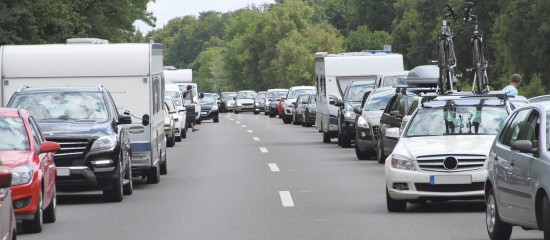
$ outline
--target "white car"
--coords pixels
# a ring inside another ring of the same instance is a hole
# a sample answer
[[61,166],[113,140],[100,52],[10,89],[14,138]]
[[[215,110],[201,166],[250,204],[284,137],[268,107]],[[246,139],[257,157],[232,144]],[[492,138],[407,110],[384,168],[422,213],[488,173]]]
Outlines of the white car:
[[282,119],[285,124],[289,124],[292,123],[293,115],[294,102],[296,101],[298,96],[302,93],[311,93],[315,94],[315,87],[313,86],[295,86],[297,87],[292,87],[290,88],[286,98],[283,105],[284,110],[283,111],[284,113]]
[[443,96],[425,96],[422,105],[413,115],[404,130],[395,148],[385,161],[386,192],[387,208],[389,212],[405,211],[407,202],[416,202],[470,199],[484,199],[484,183],[487,176],[487,165],[486,160],[493,141],[500,128],[510,111],[509,103],[505,95],[476,95],[459,93]]
[[168,108],[169,113],[170,112],[175,112],[172,115],[175,127],[175,141],[177,142],[181,142],[182,138],[186,138],[187,125],[186,122],[186,113],[185,108],[178,110],[175,102],[171,97],[167,96],[165,98],[165,102]]

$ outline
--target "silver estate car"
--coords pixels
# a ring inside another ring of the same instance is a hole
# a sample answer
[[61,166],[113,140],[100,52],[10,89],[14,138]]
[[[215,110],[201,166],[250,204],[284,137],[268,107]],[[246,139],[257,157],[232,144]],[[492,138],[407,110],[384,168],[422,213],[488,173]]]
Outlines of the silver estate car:
[[544,230],[544,239],[550,239],[550,146],[550,102],[532,104],[518,109],[511,114],[495,139],[489,154],[488,165],[488,178],[485,184],[486,214],[486,225],[490,238],[494,240],[509,239],[512,231],[512,226],[520,226],[526,229]]

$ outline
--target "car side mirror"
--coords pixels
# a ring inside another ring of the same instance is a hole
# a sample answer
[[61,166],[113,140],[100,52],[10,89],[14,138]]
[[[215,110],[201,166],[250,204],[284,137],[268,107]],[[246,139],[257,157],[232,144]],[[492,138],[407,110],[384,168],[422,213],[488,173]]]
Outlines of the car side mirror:
[[388,128],[387,130],[386,128],[385,136],[389,138],[398,139],[400,138],[400,129],[398,128]]
[[293,105],[296,105],[296,102],[292,102]]
[[511,149],[519,151],[523,153],[534,153],[538,150],[536,148],[534,149],[532,145],[532,142],[528,140],[517,140],[512,144]]
[[144,114],[142,117],[142,125],[144,126],[148,126],[150,122],[150,116],[148,114]]
[[131,124],[132,122],[132,117],[128,115],[119,115],[118,118],[118,124]]
[[0,188],[6,188],[11,186],[12,178],[12,174],[9,168],[4,166],[1,166],[0,169]]
[[329,102],[330,105],[335,105],[336,103],[337,102],[333,99],[330,99]]
[[269,98],[268,101],[272,101],[272,98]]
[[169,110],[169,112],[168,110],[169,114],[175,114],[178,112],[175,110]]
[[236,100],[236,97],[231,98],[234,100]]
[[39,148],[40,148],[41,153],[46,153],[59,151],[60,149],[60,144],[56,143],[58,142],[45,141],[41,143]]
[[341,100],[336,100],[334,106],[341,107],[345,106],[344,105],[344,102]]
[[360,115],[361,113],[362,115],[362,111],[361,107],[357,106],[353,108],[353,109],[355,113]]
[[199,95],[199,99],[205,98],[204,97],[204,93],[200,93]]
[[390,111],[390,116],[401,119],[403,117],[400,113],[399,111],[392,111],[391,113]]

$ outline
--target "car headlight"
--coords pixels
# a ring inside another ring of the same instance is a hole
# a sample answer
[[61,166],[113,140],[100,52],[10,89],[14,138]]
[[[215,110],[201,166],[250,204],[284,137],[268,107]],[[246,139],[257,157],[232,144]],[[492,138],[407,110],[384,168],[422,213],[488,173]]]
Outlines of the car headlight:
[[241,105],[242,107],[242,103],[238,102],[235,104],[240,107]]
[[359,116],[358,120],[357,121],[357,127],[364,128],[369,128],[369,125],[367,121],[363,116]]
[[347,110],[344,114],[344,117],[347,119],[355,119],[356,115],[356,113],[348,111]]
[[14,185],[20,185],[29,183],[32,179],[33,172],[32,168],[28,165],[22,165],[24,166],[19,166],[12,169],[11,168],[12,176],[12,180],[11,184]]
[[414,171],[415,169],[415,167],[412,160],[411,159],[401,155],[395,154],[393,154],[392,157],[391,161],[391,165],[393,168],[405,170],[409,170]]
[[218,105],[216,104],[212,106],[211,111],[215,111],[218,110]]
[[103,136],[94,141],[94,142],[91,148],[91,151],[95,151],[108,149],[112,149],[116,147],[117,143],[117,138],[114,136]]
[[287,108],[293,108],[295,106],[293,104],[289,104],[288,103]]

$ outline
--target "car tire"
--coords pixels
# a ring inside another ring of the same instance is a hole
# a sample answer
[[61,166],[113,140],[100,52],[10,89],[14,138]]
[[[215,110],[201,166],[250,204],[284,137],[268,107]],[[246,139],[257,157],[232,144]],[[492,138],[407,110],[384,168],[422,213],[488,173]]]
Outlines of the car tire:
[[390,212],[404,212],[406,211],[407,203],[406,201],[400,200],[396,200],[392,199],[386,187],[386,196],[387,210]]
[[282,119],[284,124],[288,124],[292,123],[292,119],[291,117],[287,117],[285,114]]
[[23,220],[22,223],[22,227],[24,232],[29,233],[38,233],[42,231],[43,227],[43,204],[43,192],[42,188],[40,188],[38,204],[37,210],[34,215],[34,218],[31,220]]
[[168,171],[167,170],[167,155],[168,154],[164,153],[164,158],[163,162],[161,159],[160,166],[160,174],[162,175],[166,175]]
[[544,239],[550,239],[550,203],[549,199],[547,195],[546,194],[543,198],[542,207],[542,222],[544,237]]
[[124,175],[125,176],[124,179],[129,181],[127,184],[123,185],[123,195],[132,195],[133,193],[133,187],[132,176],[132,172],[131,159],[129,159],[128,166]]
[[340,140],[341,138],[340,142],[341,140],[340,145],[343,148],[350,148],[351,146],[351,142],[352,142],[351,138],[346,136],[347,135],[341,135]]
[[496,197],[492,188],[489,188],[486,194],[486,226],[490,239],[494,240],[509,239],[511,235],[512,231],[512,225],[501,221],[499,214]]
[[330,133],[327,133],[323,132],[323,142],[326,143],[330,143],[331,141],[331,137]]
[[[174,147],[175,145],[175,136],[176,135],[172,134],[172,137],[168,137],[167,140],[167,147]],[[171,132],[174,133],[174,131]]]
[[218,123],[219,121],[219,117],[214,117],[213,120],[214,123]]
[[151,168],[147,171],[147,183],[150,184],[158,184],[160,181],[160,171],[159,167],[156,166]]
[[202,122],[202,120],[200,119],[198,120],[196,120],[196,124],[201,124]]
[[46,223],[54,223],[56,220],[57,203],[56,196],[56,189],[54,184],[53,194],[52,199],[48,207],[44,210],[43,214],[44,214],[43,218],[43,222]]
[[187,138],[187,134],[188,126],[186,123],[185,130],[184,128],[181,132],[181,138],[183,139]]
[[386,155],[385,157],[384,150],[384,145],[383,141],[382,136],[379,136],[377,143],[377,151],[376,149],[377,154],[376,155],[378,163],[382,164],[385,163]]
[[182,140],[182,134],[180,129],[180,136],[176,136],[175,138],[175,142],[181,142]]
[[253,111],[254,115],[257,115],[261,112],[254,111],[254,113]]
[[270,112],[266,111],[264,113],[265,116],[269,115],[269,113]]
[[358,159],[359,160],[367,160],[370,158],[370,154],[369,156],[368,152],[364,152],[360,150],[359,145],[356,139],[355,148],[355,152]]
[[123,199],[123,184],[124,176],[121,171],[122,171],[122,159],[119,159],[119,163],[117,175],[115,180],[114,180],[110,189],[103,190],[103,197],[105,202],[121,202]]

